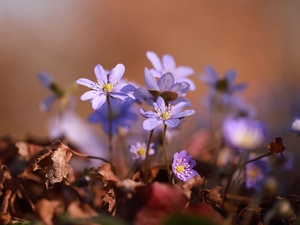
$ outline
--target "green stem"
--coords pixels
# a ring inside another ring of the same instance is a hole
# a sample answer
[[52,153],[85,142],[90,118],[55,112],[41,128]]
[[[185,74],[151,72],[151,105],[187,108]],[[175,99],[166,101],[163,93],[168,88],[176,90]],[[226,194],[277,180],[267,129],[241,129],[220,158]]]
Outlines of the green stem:
[[163,147],[165,160],[167,169],[168,177],[168,181],[170,181],[170,173],[169,162],[168,160],[166,147],[167,145],[166,137],[167,125],[164,125],[163,138]]
[[144,183],[147,183],[148,179],[148,172],[149,164],[148,166],[149,157],[149,153],[151,141],[153,134],[154,129],[153,128],[150,132],[147,144],[146,154],[145,158],[144,169]]
[[236,171],[241,168],[245,166],[249,163],[253,162],[268,156],[273,154],[270,152],[269,152],[265,154],[253,159],[249,160],[244,163],[240,165],[235,167],[230,175],[230,176],[227,183],[225,188],[224,193],[223,199],[221,204],[221,208],[223,207],[225,202],[227,193],[228,193],[229,187],[230,184],[233,176]]

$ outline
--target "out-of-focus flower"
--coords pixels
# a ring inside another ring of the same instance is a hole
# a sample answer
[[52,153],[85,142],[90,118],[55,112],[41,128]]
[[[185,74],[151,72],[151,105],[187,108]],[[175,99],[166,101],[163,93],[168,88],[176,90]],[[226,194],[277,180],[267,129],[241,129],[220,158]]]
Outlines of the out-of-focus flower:
[[173,158],[172,169],[173,172],[177,178],[183,181],[186,181],[192,178],[196,175],[198,175],[197,171],[191,168],[195,167],[196,163],[196,161],[192,159],[192,158],[189,154],[188,156],[186,150],[182,150],[182,151],[178,153],[178,152],[174,154]]
[[230,70],[225,73],[223,78],[219,78],[217,72],[210,66],[206,66],[205,69],[205,73],[204,75],[200,75],[199,78],[200,80],[208,85],[215,90],[221,93],[227,93],[231,94],[236,91],[240,91],[244,90],[247,86],[248,85],[244,83],[240,84],[235,84],[234,86],[233,82],[236,77],[236,71],[234,70]]
[[38,74],[38,78],[41,84],[46,88],[50,90],[53,94],[45,99],[40,105],[40,110],[43,112],[49,112],[53,104],[56,100],[59,100],[62,106],[64,107],[68,105],[70,103],[74,103],[74,99],[71,98],[71,95],[75,90],[77,86],[75,83],[70,85],[67,89],[63,89],[55,83],[52,77],[48,74],[44,72],[42,72]]
[[156,112],[151,111],[142,109],[140,111],[141,115],[147,118],[143,123],[143,128],[146,130],[151,130],[163,123],[168,126],[171,127],[177,127],[179,123],[179,120],[183,118],[184,117],[194,114],[196,112],[193,110],[186,110],[181,112],[181,110],[185,107],[189,105],[189,103],[185,102],[180,102],[174,106],[169,103],[167,107],[164,100],[162,97],[158,97],[156,102],[153,103],[154,108]]
[[156,77],[160,77],[164,74],[169,72],[173,74],[175,79],[175,82],[185,82],[189,83],[190,87],[190,90],[194,90],[197,88],[196,87],[193,81],[187,77],[193,74],[194,70],[190,67],[184,66],[180,66],[176,67],[176,64],[174,59],[171,55],[167,54],[163,55],[162,58],[162,62],[160,59],[157,55],[157,54],[149,50],[146,54],[147,57],[152,64],[154,68],[150,70],[152,74]]
[[[117,133],[118,132],[118,128],[121,127],[127,130],[129,130],[133,122],[137,120],[138,116],[135,109],[132,105],[134,101],[134,100],[130,99],[123,101],[118,100],[120,99],[115,99],[111,98],[110,102],[112,113],[111,117],[112,121],[112,133],[113,135]],[[101,123],[104,130],[108,135],[109,129],[109,121],[110,117],[108,111],[108,105],[106,101],[103,105],[89,116],[88,121],[92,123]]]
[[121,78],[122,78],[125,71],[125,68],[123,64],[117,64],[109,73],[103,69],[102,65],[97,65],[94,69],[95,74],[97,79],[97,83],[85,78],[81,78],[76,81],[78,84],[83,85],[92,89],[92,90],[84,93],[81,97],[82,101],[88,100],[92,100],[92,108],[95,110],[100,108],[107,100],[107,96],[118,99],[123,100],[127,99],[128,97],[135,98],[130,93],[136,88],[132,85],[123,83],[120,83]]
[[231,147],[241,150],[252,150],[262,145],[266,137],[266,131],[265,124],[260,121],[255,121],[251,119],[243,117],[237,118],[228,117],[224,120],[223,127],[223,133],[226,143]]
[[[59,116],[51,117],[47,124],[49,136],[51,140],[55,140],[60,139],[63,137],[67,138],[68,141],[74,145],[84,153],[88,155],[96,155],[104,158],[108,158],[108,152],[105,150],[107,149],[104,143],[106,143],[102,139],[89,124],[72,110],[68,109]],[[91,166],[97,166],[99,162],[92,160],[89,162]],[[83,170],[81,166],[80,171]]]
[[180,97],[184,96],[186,92],[190,89],[190,85],[186,82],[181,82],[173,83],[175,82],[173,74],[169,73],[166,73],[161,76],[158,80],[156,80],[153,74],[146,68],[144,70],[144,80],[146,85],[148,89],[147,89],[143,87],[137,88],[135,92],[134,93],[134,97],[138,99],[142,98],[146,100],[147,104],[151,105],[155,100],[156,102],[157,97],[160,96],[167,102],[172,102],[179,98]]
[[[270,168],[266,159],[264,158],[247,164],[246,167],[246,187],[249,188],[253,188],[256,190],[260,190],[262,187],[266,178],[268,173],[270,172]],[[253,157],[249,158],[252,159]]]
[[290,130],[294,132],[299,135],[300,135],[300,117],[295,117],[292,122],[291,127],[291,129]]
[[[134,154],[133,159],[140,159],[144,160],[146,156],[147,145],[144,143],[137,142],[135,145],[130,145],[130,152]],[[155,152],[154,148],[153,150],[154,143],[150,143],[149,155],[153,155]]]

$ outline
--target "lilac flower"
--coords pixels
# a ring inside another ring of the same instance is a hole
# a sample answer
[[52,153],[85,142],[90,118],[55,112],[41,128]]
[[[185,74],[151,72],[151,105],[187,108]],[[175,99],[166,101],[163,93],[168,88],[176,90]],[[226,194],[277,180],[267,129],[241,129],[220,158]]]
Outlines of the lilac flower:
[[237,118],[228,117],[224,122],[223,125],[223,132],[225,139],[226,143],[230,146],[239,149],[252,150],[260,146],[264,141],[266,137],[266,130],[265,125],[263,122],[259,121],[255,121],[248,118],[243,117]]
[[156,112],[150,111],[146,111],[142,109],[141,108],[140,113],[146,118],[147,118],[143,123],[143,128],[146,130],[151,130],[163,123],[168,126],[171,127],[177,127],[181,118],[194,114],[196,112],[193,110],[186,110],[181,112],[181,110],[185,107],[189,105],[189,103],[185,102],[180,102],[174,106],[169,103],[167,107],[162,97],[158,97],[156,102],[153,103],[154,108]]
[[102,65],[97,65],[94,69],[95,74],[97,79],[97,83],[85,78],[81,78],[76,81],[78,84],[86,86],[92,89],[91,91],[88,91],[81,96],[81,100],[83,101],[92,99],[92,108],[95,110],[100,108],[107,100],[107,96],[118,99],[123,100],[127,99],[128,97],[135,98],[128,93],[135,89],[132,85],[120,84],[120,81],[125,71],[125,68],[123,64],[117,64],[109,73],[103,69]]
[[49,112],[53,104],[56,100],[60,100],[61,105],[64,106],[68,105],[70,103],[74,103],[74,101],[71,97],[71,93],[75,90],[76,86],[74,84],[70,85],[67,89],[64,90],[55,83],[52,77],[48,74],[44,72],[42,72],[38,74],[38,78],[41,84],[46,88],[50,90],[53,94],[45,99],[40,105],[40,110],[43,112]]
[[175,79],[175,82],[187,82],[190,86],[190,90],[195,90],[196,88],[194,82],[190,79],[186,77],[194,73],[194,71],[192,68],[185,66],[180,66],[176,67],[176,64],[174,59],[171,55],[165,54],[162,58],[162,62],[159,58],[156,53],[152,52],[153,51],[148,51],[146,54],[147,58],[149,59],[152,64],[154,68],[150,70],[151,72],[154,76],[159,78],[164,74],[169,72],[173,74]]
[[[140,159],[144,160],[146,156],[147,145],[144,143],[137,142],[135,145],[130,145],[130,152],[134,154],[133,159]],[[154,143],[150,143],[149,155],[153,155],[155,152],[154,148],[153,150]]]
[[169,73],[166,73],[161,76],[156,82],[156,80],[153,74],[146,68],[144,70],[144,80],[146,85],[148,89],[141,87],[135,90],[134,97],[138,99],[142,98],[146,99],[147,104],[151,105],[155,100],[156,102],[157,97],[160,96],[167,102],[171,102],[185,95],[186,92],[190,89],[190,85],[186,82],[181,82],[173,83],[175,82],[173,74]]
[[186,150],[182,150],[179,154],[178,152],[174,154],[174,160],[173,158],[172,168],[173,172],[177,178],[185,182],[186,181],[192,178],[196,175],[198,175],[197,171],[191,168],[195,167],[196,163],[196,161],[192,159],[192,158],[189,154],[188,156]]
[[247,86],[245,83],[239,84],[234,85],[233,82],[237,75],[235,70],[230,70],[226,72],[223,78],[219,78],[218,75],[214,69],[210,66],[206,66],[205,69],[205,73],[204,75],[200,75],[199,78],[200,80],[208,85],[215,90],[222,93],[226,93],[231,94],[235,91],[240,91],[244,90]]
[[[124,129],[129,130],[133,122],[137,120],[139,118],[138,117],[135,110],[132,106],[132,105],[134,101],[135,100],[129,99],[125,101],[121,101],[117,99],[110,99],[110,103],[112,112],[112,133],[113,135],[117,133],[119,127],[126,128]],[[109,123],[108,104],[104,103],[101,107],[91,114],[88,119],[90,123],[101,123],[105,132],[108,134],[109,130]]]
[[264,183],[265,180],[267,175],[270,171],[270,167],[269,167],[268,163],[265,158],[246,164],[246,187],[249,188],[253,188],[258,191],[259,191]]

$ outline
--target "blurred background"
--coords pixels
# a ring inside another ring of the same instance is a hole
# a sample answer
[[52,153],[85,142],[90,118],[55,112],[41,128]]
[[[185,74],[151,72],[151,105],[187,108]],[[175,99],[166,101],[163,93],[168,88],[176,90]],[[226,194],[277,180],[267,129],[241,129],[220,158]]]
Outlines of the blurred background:
[[[132,0],[128,1],[74,1],[70,0],[58,1],[39,1],[29,0],[25,2],[12,0],[0,2],[0,135],[9,134],[17,138],[22,138],[29,134],[47,136],[46,122],[52,113],[44,114],[39,110],[39,103],[51,93],[37,81],[37,74],[41,71],[49,72],[61,86],[67,86],[79,78],[84,77],[94,80],[94,65],[100,64],[107,69],[111,69],[118,63],[124,63],[126,70],[124,77],[143,85],[143,67],[153,68],[144,53],[150,50],[156,52],[160,57],[166,53],[173,55],[178,65],[191,66],[197,72],[190,78],[197,84],[197,91],[188,93],[187,97],[191,100],[198,116],[191,119],[187,126],[201,124],[200,119],[203,112],[202,99],[208,88],[198,80],[198,75],[202,73],[205,65],[211,65],[221,74],[233,67],[239,73],[236,82],[247,82],[249,85],[244,94],[247,101],[256,107],[257,117],[266,121],[271,133],[275,135],[285,135],[282,126],[289,126],[294,116],[300,116],[300,25],[300,1],[218,1],[192,0],[187,2],[182,0],[164,1],[159,0],[149,1]],[[80,86],[75,94],[77,100],[76,111],[84,120],[92,111],[89,103],[80,101],[79,97],[88,89]],[[186,129],[185,136],[194,129]]]

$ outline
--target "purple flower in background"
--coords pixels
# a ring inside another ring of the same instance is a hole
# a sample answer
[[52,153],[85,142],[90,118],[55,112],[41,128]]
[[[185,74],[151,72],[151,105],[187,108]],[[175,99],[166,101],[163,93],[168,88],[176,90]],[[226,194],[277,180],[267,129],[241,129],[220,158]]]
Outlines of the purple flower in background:
[[[146,156],[147,145],[144,143],[137,142],[135,145],[130,145],[130,152],[134,154],[133,159],[140,159],[144,160]],[[154,148],[153,150],[154,143],[150,143],[149,155],[153,155],[155,152]]]
[[156,82],[156,80],[153,74],[146,68],[144,70],[144,80],[146,85],[148,89],[141,87],[136,89],[135,94],[134,92],[134,97],[138,99],[141,98],[146,99],[147,103],[147,104],[152,105],[153,101],[156,101],[157,97],[160,96],[167,102],[171,102],[185,95],[186,92],[190,89],[190,85],[186,82],[181,82],[173,83],[175,82],[173,74],[169,73],[166,73],[161,76]]
[[258,191],[261,189],[262,185],[263,185],[268,173],[270,172],[270,168],[265,158],[247,164],[246,167],[246,187],[249,188],[253,188]]
[[300,117],[295,117],[292,122],[291,127],[289,130],[299,135],[300,135]]
[[52,77],[48,74],[44,72],[42,72],[38,74],[38,78],[41,84],[46,88],[50,90],[53,94],[45,99],[40,105],[40,110],[43,112],[49,112],[53,104],[56,100],[60,100],[61,105],[64,106],[68,105],[70,102],[74,104],[74,99],[71,98],[71,94],[73,93],[76,88],[77,85],[71,84],[68,88],[64,90],[55,83]]
[[175,153],[172,165],[172,170],[176,177],[181,180],[184,181],[186,181],[192,178],[196,175],[198,175],[197,171],[191,168],[195,167],[196,163],[196,161],[192,159],[192,158],[189,154],[188,156],[186,150],[183,150],[179,153]]
[[230,70],[225,73],[223,78],[219,78],[217,72],[210,66],[206,66],[205,69],[205,73],[204,75],[200,75],[199,78],[200,80],[208,85],[215,90],[222,93],[226,93],[231,94],[235,91],[240,91],[244,90],[247,86],[245,83],[239,84],[234,85],[233,82],[237,75],[235,70]]
[[[129,130],[133,122],[137,120],[138,118],[136,111],[132,106],[132,105],[134,101],[135,100],[129,99],[125,101],[121,101],[117,99],[110,99],[110,103],[112,112],[112,133],[113,135],[117,133],[119,127],[126,128],[124,129]],[[105,103],[103,105],[89,116],[88,121],[92,123],[101,123],[105,132],[108,134],[109,128],[109,122],[108,105],[109,104]]]
[[146,118],[147,118],[143,123],[143,128],[146,130],[151,130],[163,123],[168,126],[171,127],[177,127],[181,118],[194,114],[196,112],[193,110],[186,110],[181,112],[182,109],[187,106],[191,104],[190,103],[184,102],[180,102],[174,106],[169,103],[167,107],[162,97],[158,97],[156,102],[153,103],[154,108],[156,112],[150,111],[146,111],[142,109],[141,108],[140,113]]
[[162,62],[160,59],[157,55],[157,54],[151,51],[149,51],[145,53],[147,57],[152,64],[154,68],[150,70],[151,72],[154,76],[159,78],[164,74],[169,72],[173,74],[175,79],[175,82],[187,82],[190,86],[190,90],[194,90],[197,88],[196,87],[193,81],[187,77],[193,74],[194,70],[190,67],[184,66],[180,66],[176,67],[176,64],[174,58],[170,55],[166,54],[162,56]]
[[242,117],[236,118],[228,117],[223,124],[223,133],[226,143],[230,146],[237,149],[242,150],[252,150],[262,145],[265,140],[266,136],[266,130],[264,122],[251,120],[250,118]]
[[117,64],[109,73],[103,69],[102,65],[97,65],[94,69],[95,74],[97,79],[97,83],[85,78],[81,78],[76,81],[78,84],[83,85],[92,89],[91,91],[88,91],[81,96],[81,100],[83,101],[92,99],[92,107],[94,110],[98,109],[106,102],[107,96],[118,99],[123,100],[127,99],[129,97],[133,98],[134,97],[128,93],[135,89],[133,85],[122,83],[120,81],[125,71],[125,68],[123,64]]

